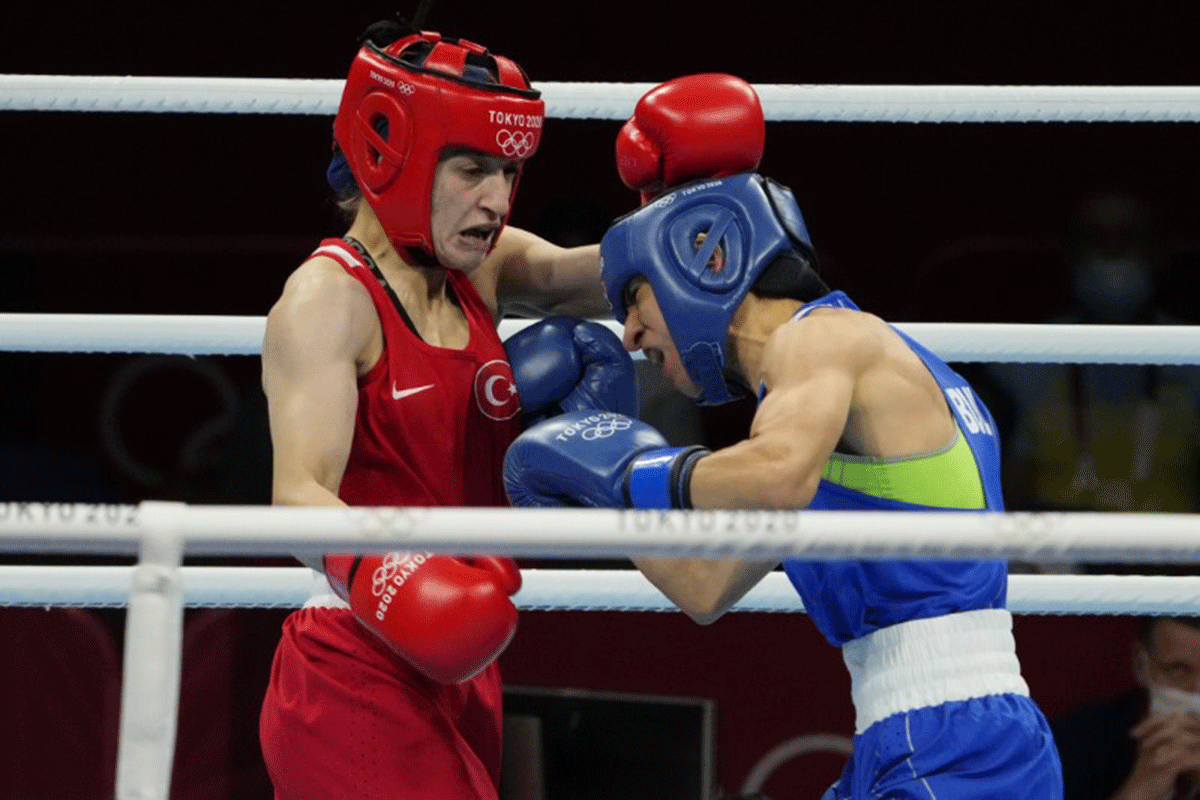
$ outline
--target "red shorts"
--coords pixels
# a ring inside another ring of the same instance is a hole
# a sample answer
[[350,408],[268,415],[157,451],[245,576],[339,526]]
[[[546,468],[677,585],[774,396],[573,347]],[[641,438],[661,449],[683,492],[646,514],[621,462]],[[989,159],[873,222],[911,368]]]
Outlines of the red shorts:
[[497,800],[501,759],[502,695],[498,666],[495,662],[473,679],[457,685],[442,685],[419,673],[355,620],[349,610],[333,608],[304,608],[286,618],[260,718],[260,735],[263,754],[278,800],[427,800],[431,798]]

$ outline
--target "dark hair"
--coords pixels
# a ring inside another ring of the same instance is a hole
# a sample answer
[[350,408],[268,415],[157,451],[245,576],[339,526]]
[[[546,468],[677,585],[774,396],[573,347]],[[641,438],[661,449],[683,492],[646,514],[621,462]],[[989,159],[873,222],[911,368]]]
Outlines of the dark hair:
[[785,252],[776,257],[752,285],[750,291],[763,297],[789,298],[809,302],[829,293],[831,289],[824,281],[816,270],[815,259],[798,252]]

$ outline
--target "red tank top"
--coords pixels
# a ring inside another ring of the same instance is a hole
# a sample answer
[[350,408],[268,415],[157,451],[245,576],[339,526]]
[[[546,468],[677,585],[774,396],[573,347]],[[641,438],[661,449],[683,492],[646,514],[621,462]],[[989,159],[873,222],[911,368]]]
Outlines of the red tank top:
[[511,368],[488,309],[464,273],[448,269],[448,287],[465,314],[469,327],[469,343],[463,350],[431,346],[410,329],[360,253],[344,239],[325,239],[313,254],[332,258],[364,285],[372,299],[382,327],[384,343],[381,359],[358,382],[358,405],[353,441],[338,496],[349,505],[441,506],[507,506],[502,481],[503,458],[509,444],[521,430],[520,404]]

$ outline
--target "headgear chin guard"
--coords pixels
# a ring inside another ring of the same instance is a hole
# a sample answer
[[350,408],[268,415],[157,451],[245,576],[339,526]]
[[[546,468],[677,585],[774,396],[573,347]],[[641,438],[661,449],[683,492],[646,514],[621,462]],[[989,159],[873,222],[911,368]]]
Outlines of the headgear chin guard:
[[[793,254],[812,264],[812,244],[799,208],[790,189],[755,173],[742,173],[728,178],[687,183],[613,223],[601,241],[602,280],[615,318],[623,324],[627,314],[623,299],[625,287],[632,278],[642,276],[649,282],[686,371],[701,390],[700,405],[719,405],[734,400],[725,379],[725,346],[728,328],[735,310],[765,269],[781,255]],[[710,258],[719,244],[724,264],[718,272],[709,267]],[[707,234],[702,244],[696,245],[700,233]]]
[[333,127],[336,140],[363,195],[376,214],[389,240],[403,254],[419,263],[436,262],[430,223],[433,182],[440,155],[448,148],[464,148],[507,159],[527,160],[539,147],[545,104],[517,64],[465,39],[444,39],[437,33],[426,31],[400,39],[382,48],[367,40],[351,65]]

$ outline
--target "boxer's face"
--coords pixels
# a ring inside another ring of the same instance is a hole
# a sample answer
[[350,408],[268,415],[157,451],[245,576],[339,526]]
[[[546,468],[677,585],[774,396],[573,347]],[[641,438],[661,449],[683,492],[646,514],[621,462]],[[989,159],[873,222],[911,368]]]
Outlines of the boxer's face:
[[641,350],[650,362],[662,368],[665,376],[676,389],[689,398],[698,399],[701,392],[684,367],[652,288],[644,278],[634,277],[625,288],[624,295],[626,310],[623,338],[623,346],[631,352]]
[[431,230],[435,255],[442,266],[470,273],[480,265],[488,253],[509,210],[512,191],[520,162],[473,151],[456,151],[444,155],[435,172],[431,201]]

